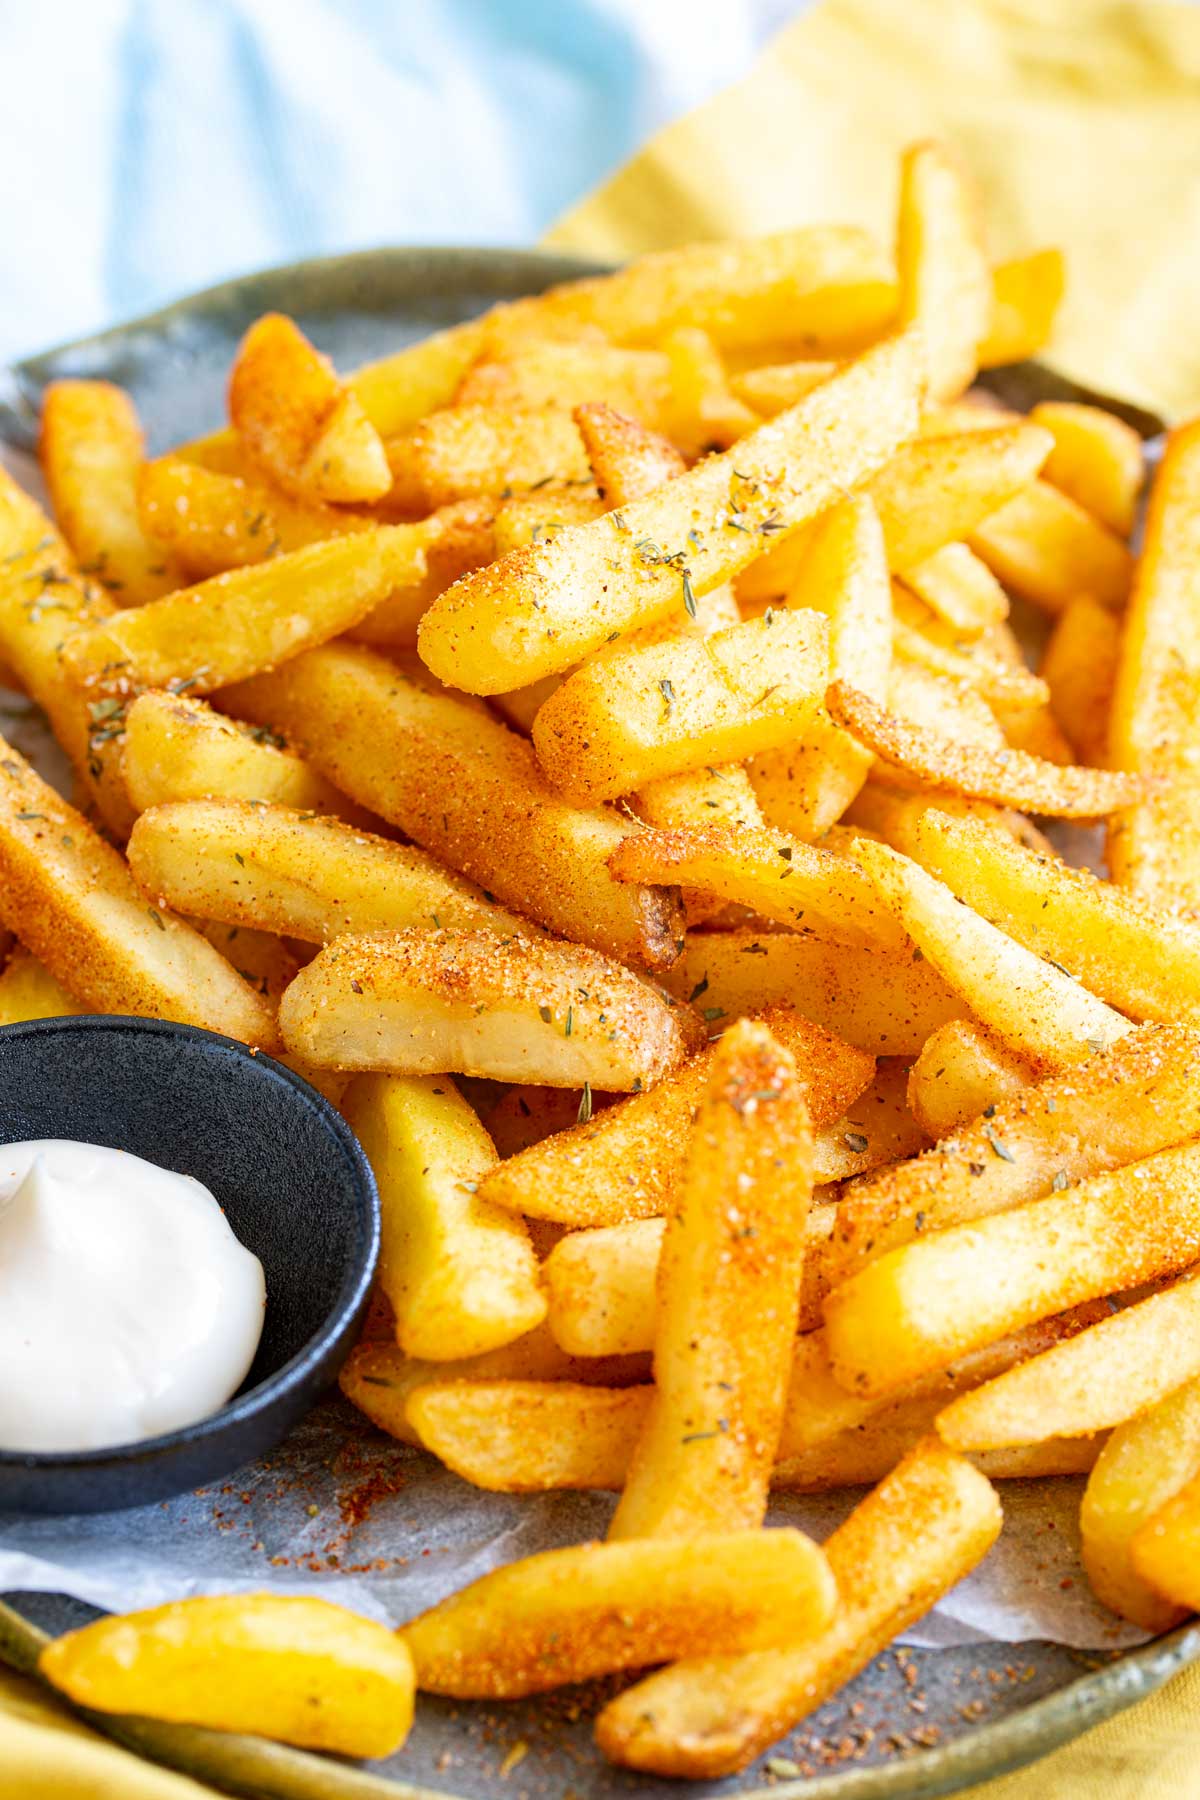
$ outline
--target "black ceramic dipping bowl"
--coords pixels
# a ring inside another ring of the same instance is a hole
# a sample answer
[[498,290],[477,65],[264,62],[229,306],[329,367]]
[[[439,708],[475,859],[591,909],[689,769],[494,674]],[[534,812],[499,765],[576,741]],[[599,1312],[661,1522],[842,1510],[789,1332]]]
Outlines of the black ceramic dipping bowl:
[[250,1371],[238,1394],[210,1418],[152,1439],[78,1454],[0,1452],[0,1511],[51,1514],[93,1512],[147,1504],[221,1477],[274,1446],[335,1377],[362,1321],[379,1246],[378,1198],[370,1167],[353,1135],[332,1105],[288,1069],[228,1038],[188,1026],[138,1018],[92,1016],[34,1021],[0,1028],[0,1142],[58,1137],[115,1147],[203,1181],[214,1193],[236,1235],[263,1263],[267,1295],[264,1332]]

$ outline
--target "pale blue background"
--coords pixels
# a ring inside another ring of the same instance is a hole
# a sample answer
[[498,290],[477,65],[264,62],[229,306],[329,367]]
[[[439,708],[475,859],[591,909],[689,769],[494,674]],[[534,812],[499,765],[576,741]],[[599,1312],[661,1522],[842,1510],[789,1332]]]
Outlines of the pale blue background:
[[0,361],[125,318],[232,273],[326,251],[404,242],[528,243],[574,200],[622,162],[654,129],[744,73],[768,35],[797,10],[802,0],[0,0]]

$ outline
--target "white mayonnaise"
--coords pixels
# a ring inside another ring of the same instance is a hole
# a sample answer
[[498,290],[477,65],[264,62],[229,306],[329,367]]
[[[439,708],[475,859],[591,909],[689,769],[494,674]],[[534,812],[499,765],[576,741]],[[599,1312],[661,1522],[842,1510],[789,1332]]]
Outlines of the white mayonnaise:
[[211,1191],[198,1181],[120,1151],[69,1140],[40,1140],[0,1146],[0,1449],[27,1451],[78,1451],[129,1443],[186,1425],[211,1414],[236,1391],[251,1364],[263,1327],[265,1292],[262,1265],[235,1237]]

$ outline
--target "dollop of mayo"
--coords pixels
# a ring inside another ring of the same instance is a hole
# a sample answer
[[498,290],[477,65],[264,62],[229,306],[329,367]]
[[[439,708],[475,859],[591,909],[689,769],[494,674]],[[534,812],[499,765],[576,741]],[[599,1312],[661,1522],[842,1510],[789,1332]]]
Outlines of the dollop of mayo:
[[200,1182],[121,1151],[70,1140],[51,1139],[0,1145],[0,1449],[75,1452],[134,1442],[198,1421],[216,1410],[235,1392],[251,1365],[263,1328],[265,1288],[261,1262],[237,1240],[211,1191]]

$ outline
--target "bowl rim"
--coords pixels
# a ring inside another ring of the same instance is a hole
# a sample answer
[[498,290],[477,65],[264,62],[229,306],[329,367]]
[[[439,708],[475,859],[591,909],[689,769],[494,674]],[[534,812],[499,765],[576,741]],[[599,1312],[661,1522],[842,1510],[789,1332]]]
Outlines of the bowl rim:
[[82,1014],[15,1022],[0,1027],[0,1044],[22,1039],[61,1035],[143,1034],[153,1037],[190,1040],[210,1051],[216,1046],[288,1089],[296,1101],[312,1109],[348,1159],[358,1197],[365,1202],[366,1250],[350,1260],[324,1322],[288,1361],[246,1392],[234,1396],[216,1411],[191,1424],[149,1437],[79,1452],[20,1451],[0,1448],[0,1467],[50,1475],[57,1471],[97,1469],[138,1460],[168,1456],[257,1417],[304,1382],[328,1355],[354,1315],[365,1306],[377,1267],[381,1230],[379,1197],[373,1170],[358,1140],[332,1103],[300,1075],[270,1055],[223,1034],[180,1022],[120,1014]]

